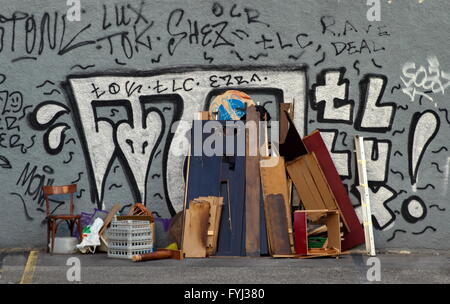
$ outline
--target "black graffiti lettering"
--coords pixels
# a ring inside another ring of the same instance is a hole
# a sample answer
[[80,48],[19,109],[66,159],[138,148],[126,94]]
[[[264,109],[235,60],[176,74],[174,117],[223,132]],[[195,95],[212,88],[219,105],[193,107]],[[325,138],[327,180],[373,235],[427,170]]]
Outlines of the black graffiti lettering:
[[[228,24],[229,23],[225,21],[212,25],[213,28],[219,27],[220,28],[219,31],[215,31],[216,35],[216,39],[214,43],[213,48],[215,48],[219,46],[226,45],[230,46],[234,46],[234,44],[230,42],[223,37],[223,33],[226,28],[227,28]],[[218,43],[219,40],[223,42]]]
[[117,26],[126,25],[130,24],[131,20],[129,17],[128,20],[124,20],[126,19],[125,12],[125,8],[124,6],[120,6],[120,14],[118,5],[115,5],[115,9],[116,23]]
[[134,43],[135,41],[135,49],[138,53],[138,45],[141,45],[145,47],[149,50],[152,50],[152,46],[150,37],[147,35],[144,37],[146,40],[144,43],[141,39],[141,37],[153,26],[154,22],[152,21],[150,25],[148,25],[145,29],[138,33],[137,30],[136,25],[133,26],[135,38]]
[[166,91],[169,89],[165,87],[161,84],[160,85],[160,81],[158,79],[156,82],[156,86],[152,89],[155,90],[155,88],[157,93],[161,93]]
[[231,75],[227,75],[223,76],[220,76],[219,78],[227,82],[226,83],[226,84],[224,85],[229,86],[233,85],[233,82],[231,81],[232,77]]
[[38,52],[39,56],[43,52],[45,44],[45,30],[46,28],[48,44],[51,50],[55,49],[56,45],[57,29],[58,21],[57,23],[58,17],[58,12],[55,12],[54,15],[53,29],[53,33],[51,33],[50,26],[50,16],[48,13],[44,13],[44,14],[41,21],[40,30],[40,36],[41,36],[39,48]]
[[6,145],[2,143],[6,141],[5,135],[6,137],[7,135],[7,134],[3,132],[4,133],[0,133],[0,147],[7,148],[7,145]]
[[26,149],[23,144],[18,143],[20,140],[20,136],[16,134],[10,136],[9,140],[9,144],[10,148],[13,148],[20,147],[20,149],[22,153],[26,153]]
[[296,41],[297,43],[302,49],[307,47],[311,45],[312,44],[314,43],[311,41],[306,42],[306,44],[302,44],[300,40],[299,39],[299,38],[304,37],[308,37],[308,34],[304,33],[299,33],[296,37]]
[[189,36],[189,43],[192,44],[194,43],[194,38],[195,40],[195,44],[198,44],[199,42],[199,35],[198,22],[196,21],[192,22],[191,20],[188,20],[189,28],[190,32],[188,38]]
[[255,42],[256,46],[257,45],[262,43],[263,47],[263,49],[272,49],[275,47],[272,45],[267,44],[273,40],[271,39],[266,38],[264,34],[261,35],[261,40]]
[[240,17],[241,15],[241,13],[234,13],[235,8],[236,10],[237,5],[235,4],[233,4],[230,10],[230,17]]
[[347,32],[347,30],[354,31],[354,32],[358,32],[358,31],[347,19],[345,22],[343,35],[346,36]]
[[21,174],[15,184],[22,187],[25,187],[24,194],[30,196],[33,200],[37,201],[39,205],[43,199],[43,192],[42,187],[47,184],[53,184],[53,179],[47,178],[45,174],[40,174],[36,172],[38,168],[35,164],[30,171],[30,165],[29,161],[25,166],[21,173]]
[[251,82],[261,82],[261,80],[259,76],[255,73],[254,73],[251,78],[250,81]]
[[134,23],[135,26],[141,19],[147,24],[149,23],[149,22],[142,13],[142,12],[144,5],[144,1],[143,1],[140,3],[139,10],[137,10],[134,8],[129,4],[127,6],[128,9],[135,13],[137,17]]
[[321,16],[320,22],[322,26],[322,34],[325,34],[326,32],[330,32],[334,37],[336,35],[334,31],[330,30],[330,28],[334,26],[336,23],[334,17],[330,16],[323,16],[322,18]]
[[131,42],[128,37],[128,33],[122,33],[121,38],[121,43],[123,51],[125,55],[128,59],[131,59],[133,55],[133,48],[131,44]]
[[128,33],[129,32],[119,32],[117,33],[111,34],[97,39],[96,42],[100,42],[106,39],[108,41],[110,49],[109,50],[110,55],[112,55],[114,51],[113,43],[112,42],[112,38],[117,36],[121,36]]
[[222,5],[220,3],[216,2],[214,3],[213,4],[212,9],[212,13],[217,17],[219,17],[223,15],[224,9]]
[[94,83],[91,83],[91,85],[93,88],[93,90],[89,93],[95,93],[97,99],[101,97],[104,93],[105,95],[105,91],[99,92],[99,89],[101,88],[97,87]]
[[62,44],[65,39],[66,20],[65,15],[62,15],[63,31],[61,37],[60,45],[58,53],[58,55],[63,55],[73,50],[87,45],[93,44],[96,42],[93,40],[89,40],[81,41],[77,43],[74,43],[78,36],[85,31],[91,27],[91,24],[89,24],[84,27],[74,35],[64,47],[62,47]]
[[[37,36],[36,29],[36,22],[33,15],[30,16],[30,17],[26,19],[25,26],[25,45],[26,51],[29,55],[33,51],[36,43],[36,34]],[[30,49],[30,32],[32,40]]]
[[120,92],[120,86],[116,83],[114,82],[110,84],[108,88],[109,88],[109,93],[112,94],[116,94]]
[[237,82],[237,85],[248,84],[249,82],[245,80],[244,80],[242,76],[236,76],[234,77]]
[[280,33],[278,32],[276,33],[278,40],[279,44],[281,49],[283,49],[287,47],[293,47],[293,45],[294,44],[290,43],[283,44]]
[[[201,31],[200,31],[203,36],[202,41],[202,46],[204,47],[208,45],[213,41],[210,38],[206,43],[205,41],[207,37],[212,31],[210,24],[205,24],[201,29]],[[208,29],[210,30],[207,30]]]
[[173,56],[174,53],[179,44],[186,38],[187,34],[186,32],[179,32],[177,33],[173,31],[180,25],[184,15],[184,10],[182,9],[174,9],[170,14],[167,23],[167,31],[171,37],[169,40],[168,45],[168,51],[170,56]]
[[130,85],[130,81],[126,81],[125,86],[125,90],[127,94],[128,97],[130,97],[136,90],[138,94],[140,94],[142,89],[142,85],[135,85],[137,84],[133,81]]
[[105,30],[112,26],[112,24],[110,23],[106,23],[107,17],[107,6],[105,5],[103,5],[103,14],[102,25],[102,29]]
[[2,27],[0,27],[0,52],[4,51],[3,50],[4,43],[4,39],[5,29]]
[[266,23],[259,20],[260,15],[259,11],[253,8],[249,8],[247,7],[243,9],[246,14],[247,18],[247,23],[249,24],[254,23],[258,23],[266,25],[268,28],[270,25]]
[[377,49],[376,46],[375,41],[371,40],[369,44],[364,38],[360,42],[356,41],[352,41],[348,42],[339,41],[331,42],[331,44],[334,48],[336,56],[340,55],[344,53],[348,55],[360,54],[365,53],[370,54],[381,51],[386,49],[383,47]]
[[210,86],[214,88],[220,87],[219,83],[218,85],[217,75],[211,75],[209,78],[210,82]]
[[184,91],[189,91],[193,90],[193,86],[188,87],[190,86],[188,86],[188,82],[194,82],[194,79],[192,78],[188,78],[186,79],[185,79],[183,83],[183,87]]
[[172,92],[175,92],[179,90],[182,90],[183,88],[182,86],[178,87],[176,87],[176,79],[173,79],[172,82]]

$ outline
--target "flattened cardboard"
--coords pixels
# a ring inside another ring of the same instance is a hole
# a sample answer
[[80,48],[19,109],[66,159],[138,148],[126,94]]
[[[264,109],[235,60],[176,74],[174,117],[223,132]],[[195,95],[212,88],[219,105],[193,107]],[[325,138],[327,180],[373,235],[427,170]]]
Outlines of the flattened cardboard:
[[215,255],[217,250],[217,246],[219,231],[220,222],[223,204],[223,197],[207,196],[209,197],[200,197],[194,200],[196,202],[207,202],[210,204],[208,232],[207,233],[207,256]]
[[210,206],[209,202],[199,202],[191,201],[189,208],[185,210],[185,220],[183,245],[182,249],[185,257],[198,258],[206,257],[207,238],[209,222],[209,218]]

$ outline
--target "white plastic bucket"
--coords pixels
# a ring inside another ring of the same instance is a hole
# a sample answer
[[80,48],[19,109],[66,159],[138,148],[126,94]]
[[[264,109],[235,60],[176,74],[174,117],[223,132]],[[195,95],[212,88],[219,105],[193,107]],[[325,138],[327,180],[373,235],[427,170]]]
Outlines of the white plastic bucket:
[[[76,246],[78,243],[78,238],[74,237],[55,237],[55,244],[54,248],[53,253],[60,254],[72,254],[76,252]],[[51,249],[51,241],[50,243],[50,251]]]

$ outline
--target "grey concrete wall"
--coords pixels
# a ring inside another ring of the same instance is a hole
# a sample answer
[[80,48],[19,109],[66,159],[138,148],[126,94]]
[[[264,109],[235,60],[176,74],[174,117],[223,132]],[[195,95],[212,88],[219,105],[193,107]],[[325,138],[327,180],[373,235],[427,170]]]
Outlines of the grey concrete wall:
[[[3,1],[0,22],[0,247],[21,246],[41,246],[45,243],[44,206],[40,188],[44,184],[78,183],[77,210],[89,212],[95,207],[110,207],[117,202],[125,206],[140,199],[164,218],[181,209],[183,193],[182,167],[184,158],[171,155],[187,131],[180,126],[172,136],[169,128],[177,120],[191,121],[195,112],[204,108],[210,95],[223,88],[254,89],[254,99],[271,106],[281,101],[294,103],[295,123],[303,135],[315,129],[322,130],[356,210],[360,214],[353,136],[359,134],[365,137],[376,244],[378,248],[423,248],[446,249],[450,248],[448,183],[449,165],[449,115],[450,70],[448,1],[381,1],[381,21],[368,21],[366,1],[337,0],[271,1],[81,1],[81,20],[69,22],[64,14],[77,6],[61,0]],[[142,104],[151,112],[142,111],[140,96],[148,96]]]

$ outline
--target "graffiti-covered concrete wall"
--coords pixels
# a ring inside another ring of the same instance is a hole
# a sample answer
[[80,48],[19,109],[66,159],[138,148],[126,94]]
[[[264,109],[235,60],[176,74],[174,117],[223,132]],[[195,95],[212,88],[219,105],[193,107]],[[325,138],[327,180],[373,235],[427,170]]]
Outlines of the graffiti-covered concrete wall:
[[353,137],[357,134],[364,136],[377,248],[450,248],[449,206],[450,88],[449,18],[450,4],[447,0],[403,1],[304,0],[288,1],[150,1],[136,0],[124,1],[50,0],[2,2],[0,21],[0,247],[19,246],[44,246],[46,228],[43,224],[45,206],[40,186],[78,183],[77,209],[88,212],[95,208],[109,208],[115,203],[121,203],[124,208],[139,200],[163,217],[169,217],[182,208],[184,181],[182,176],[190,122],[198,111],[206,109],[213,98],[227,89],[241,89],[265,106],[274,118],[278,117],[277,104],[283,102],[293,103],[295,124],[303,136],[315,129],[321,130],[356,209],[360,214],[360,198],[355,186],[358,182]]

